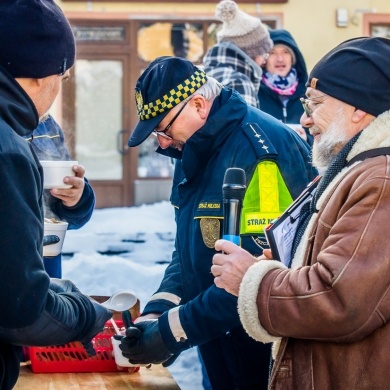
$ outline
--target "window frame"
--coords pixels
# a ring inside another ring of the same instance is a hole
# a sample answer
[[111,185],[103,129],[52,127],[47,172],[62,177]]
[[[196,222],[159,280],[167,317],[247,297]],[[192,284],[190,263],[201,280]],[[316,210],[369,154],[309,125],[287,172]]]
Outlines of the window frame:
[[366,14],[363,14],[363,35],[366,36],[372,36],[372,28],[376,26],[390,27],[390,14],[389,14],[364,13]]

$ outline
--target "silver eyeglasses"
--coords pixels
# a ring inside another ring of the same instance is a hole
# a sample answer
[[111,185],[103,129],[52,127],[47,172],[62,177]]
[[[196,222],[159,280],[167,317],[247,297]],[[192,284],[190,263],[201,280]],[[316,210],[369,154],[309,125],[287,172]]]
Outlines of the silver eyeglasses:
[[311,117],[313,110],[310,109],[309,105],[311,101],[315,101],[317,99],[328,96],[329,95],[322,95],[320,96],[319,96],[311,98],[300,98],[300,101],[303,107],[305,113],[307,117]]
[[155,137],[160,136],[169,140],[173,140],[173,137],[172,137],[165,133],[170,129],[170,128],[183,110],[189,101],[190,100],[186,101],[176,114],[167,125],[164,129],[160,131],[155,129],[152,133]]

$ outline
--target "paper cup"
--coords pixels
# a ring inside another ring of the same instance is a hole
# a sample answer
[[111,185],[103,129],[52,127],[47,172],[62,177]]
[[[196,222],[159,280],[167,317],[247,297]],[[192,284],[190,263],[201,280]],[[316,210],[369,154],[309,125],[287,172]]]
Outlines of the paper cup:
[[113,336],[111,338],[113,349],[114,358],[117,365],[117,366],[122,367],[134,367],[145,366],[141,364],[135,365],[134,365],[129,362],[127,358],[122,355],[122,351],[120,350],[119,346],[121,342],[120,340],[116,340]]
[[64,240],[68,224],[67,222],[60,221],[50,222],[44,221],[44,235],[55,235],[59,237],[60,241],[55,244],[43,246],[43,256],[56,256],[61,253]]
[[63,180],[65,176],[75,176],[75,173],[72,169],[73,166],[78,164],[78,161],[49,161],[45,160],[40,162],[43,168],[44,180],[44,189],[51,189],[55,188],[62,189],[68,189],[72,187],[72,186],[64,183]]

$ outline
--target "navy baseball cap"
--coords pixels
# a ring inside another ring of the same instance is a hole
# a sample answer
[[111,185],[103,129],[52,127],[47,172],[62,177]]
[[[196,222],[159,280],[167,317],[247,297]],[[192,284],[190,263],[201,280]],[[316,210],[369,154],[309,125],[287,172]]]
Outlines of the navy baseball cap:
[[184,58],[164,56],[156,59],[150,63],[138,80],[135,89],[135,97],[139,121],[133,131],[128,141],[130,147],[138,146],[146,139],[170,111],[174,107],[186,99],[207,82],[206,74],[200,69]]

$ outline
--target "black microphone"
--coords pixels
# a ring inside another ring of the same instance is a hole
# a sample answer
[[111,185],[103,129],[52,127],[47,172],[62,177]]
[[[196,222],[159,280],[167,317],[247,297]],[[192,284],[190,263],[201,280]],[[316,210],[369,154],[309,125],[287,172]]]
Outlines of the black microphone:
[[224,214],[222,238],[230,241],[240,246],[240,220],[242,205],[242,203],[246,189],[246,178],[245,171],[240,168],[228,168],[225,173],[222,187],[223,197],[223,210]]

